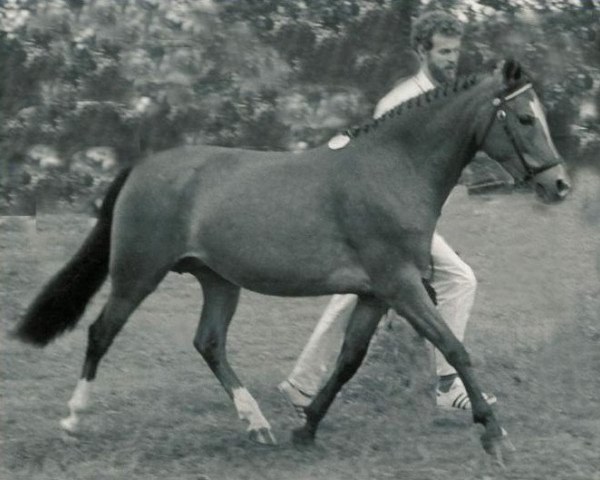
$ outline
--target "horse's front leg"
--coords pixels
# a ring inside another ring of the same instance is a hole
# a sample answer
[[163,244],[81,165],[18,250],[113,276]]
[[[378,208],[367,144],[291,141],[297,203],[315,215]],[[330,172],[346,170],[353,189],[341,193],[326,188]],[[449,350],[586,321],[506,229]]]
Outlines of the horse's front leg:
[[300,443],[308,443],[313,442],[318,425],[341,388],[352,377],[359,367],[367,352],[370,340],[375,332],[378,322],[387,310],[387,305],[373,297],[360,296],[356,307],[353,312],[346,330],[342,349],[333,372],[330,378],[317,394],[309,405],[305,407],[306,419],[305,425],[292,433],[294,441]]
[[384,296],[394,310],[407,319],[412,326],[438,349],[455,369],[463,382],[472,405],[473,421],[481,424],[486,428],[481,438],[484,449],[493,456],[500,465],[504,465],[504,455],[514,449],[506,434],[505,430],[501,428],[491,407],[485,400],[478,384],[475,379],[469,356],[464,346],[455,336],[449,328],[437,310],[426,289],[416,268],[414,272],[406,272],[394,282],[387,283],[395,286],[394,290]]

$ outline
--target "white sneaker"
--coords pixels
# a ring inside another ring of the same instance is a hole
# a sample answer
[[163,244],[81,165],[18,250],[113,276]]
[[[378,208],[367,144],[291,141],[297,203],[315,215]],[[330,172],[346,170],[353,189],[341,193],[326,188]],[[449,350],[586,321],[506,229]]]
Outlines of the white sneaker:
[[304,408],[310,404],[312,400],[312,396],[303,392],[292,384],[287,379],[278,385],[278,390],[282,395],[291,405],[294,409],[298,417],[302,419],[306,419]]
[[[443,392],[437,389],[436,396],[436,402],[438,407],[444,409],[453,409],[471,411],[471,402],[462,381],[458,376],[453,382],[450,388],[447,392]],[[498,401],[495,395],[483,393],[483,397],[490,406]]]

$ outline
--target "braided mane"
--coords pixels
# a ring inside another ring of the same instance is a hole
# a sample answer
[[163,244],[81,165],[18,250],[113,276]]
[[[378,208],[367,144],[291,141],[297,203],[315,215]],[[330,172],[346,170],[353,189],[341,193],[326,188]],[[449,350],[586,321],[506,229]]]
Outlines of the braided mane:
[[351,138],[355,138],[362,133],[367,133],[371,130],[377,128],[380,124],[385,123],[388,119],[396,117],[406,111],[423,106],[427,105],[438,99],[447,97],[469,89],[480,82],[482,77],[474,75],[458,77],[452,84],[445,84],[435,88],[408,100],[391,109],[376,119],[372,119],[363,125],[351,127],[344,132]]

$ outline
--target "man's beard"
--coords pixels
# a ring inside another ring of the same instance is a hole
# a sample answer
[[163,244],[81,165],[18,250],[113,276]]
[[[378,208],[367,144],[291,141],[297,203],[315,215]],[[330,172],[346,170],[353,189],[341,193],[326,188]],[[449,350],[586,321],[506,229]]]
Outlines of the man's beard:
[[436,82],[440,84],[449,83],[454,81],[456,77],[456,68],[443,69],[432,63],[429,63],[429,70],[432,76]]

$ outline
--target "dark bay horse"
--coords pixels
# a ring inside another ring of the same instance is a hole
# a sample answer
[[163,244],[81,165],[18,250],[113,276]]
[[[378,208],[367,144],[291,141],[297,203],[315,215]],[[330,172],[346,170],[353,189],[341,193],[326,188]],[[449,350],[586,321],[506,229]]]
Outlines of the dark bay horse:
[[243,386],[227,361],[225,350],[227,328],[235,312],[241,287],[270,295],[299,296],[351,293],[359,295],[333,375],[306,409],[306,425],[293,433],[297,441],[312,441],[318,425],[342,385],[350,379],[360,365],[381,315],[391,306],[444,354],[463,380],[472,403],[474,421],[484,425],[483,446],[500,459],[507,441],[493,411],[484,400],[465,350],[438,313],[422,280],[428,271],[432,235],[445,200],[478,149],[498,160],[516,179],[532,181],[539,196],[548,202],[562,200],[570,188],[564,164],[552,142],[538,98],[518,63],[508,60],[501,69],[482,79],[459,79],[455,85],[431,91],[389,112],[384,117],[349,131],[341,141],[299,153],[270,153],[206,146],[182,147],[153,156],[116,178],[105,199],[96,225],[72,260],[49,282],[30,307],[16,329],[18,338],[43,346],[59,334],[74,327],[89,300],[110,273],[112,289],[100,317],[91,325],[82,376],[69,402],[70,416],[61,422],[67,430],[75,430],[101,359],[131,314],[170,271],[191,273],[199,280],[205,298],[194,344],[236,405],[239,417],[248,422],[249,435],[260,443],[275,443],[270,426],[253,397]]

